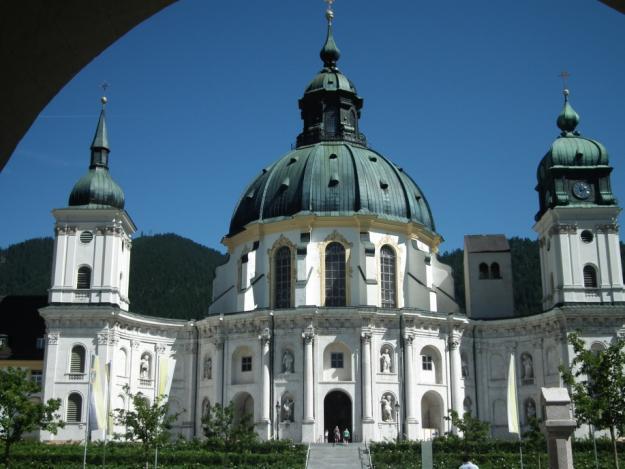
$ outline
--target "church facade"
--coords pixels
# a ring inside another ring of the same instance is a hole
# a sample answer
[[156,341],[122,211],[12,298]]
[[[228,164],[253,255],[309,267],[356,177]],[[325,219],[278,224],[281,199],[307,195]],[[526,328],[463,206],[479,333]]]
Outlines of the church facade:
[[[233,403],[237,419],[248,413],[260,437],[309,442],[323,441],[337,427],[350,430],[353,440],[425,439],[451,431],[449,409],[488,421],[495,436],[507,436],[506,385],[508,362],[512,354],[517,363],[521,424],[540,414],[540,387],[561,386],[558,365],[571,362],[567,333],[579,330],[589,347],[599,348],[625,332],[625,296],[616,219],[620,210],[611,192],[608,153],[600,143],[581,136],[576,129],[579,120],[566,95],[557,123],[561,133],[537,167],[539,206],[535,227],[540,243],[543,310],[520,318],[513,313],[511,251],[503,235],[465,237],[466,314],[456,304],[451,268],[437,260],[440,237],[426,198],[412,178],[382,154],[370,148],[358,126],[363,101],[350,80],[336,67],[340,54],[332,33],[332,10],[327,11],[328,34],[320,56],[324,66],[309,84],[299,102],[303,124],[295,149],[261,171],[240,196],[224,241],[229,260],[217,269],[208,316],[198,321],[182,321],[132,314],[128,294],[129,270],[135,224],[124,209],[124,193],[108,173],[109,147],[103,108],[92,145],[89,170],[72,189],[67,208],[56,209],[54,264],[48,306],[40,310],[48,328],[44,367],[44,399],[59,398],[65,426],[56,436],[43,432],[44,440],[82,440],[85,436],[89,406],[89,371],[92,363],[100,363],[108,378],[95,404],[107,410],[129,407],[124,387],[151,400],[166,393],[173,412],[180,412],[174,431],[188,438],[202,435],[202,419],[212,405]],[[98,440],[121,429],[101,424],[90,436]]]

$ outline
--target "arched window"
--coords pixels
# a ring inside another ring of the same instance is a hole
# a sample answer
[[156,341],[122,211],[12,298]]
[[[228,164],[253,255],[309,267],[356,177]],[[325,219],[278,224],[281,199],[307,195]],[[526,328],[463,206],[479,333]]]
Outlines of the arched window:
[[498,263],[494,262],[493,262],[490,267],[490,278],[495,279],[499,279],[501,278],[500,267]]
[[85,372],[85,350],[83,346],[79,345],[75,345],[72,349],[71,353],[70,364],[70,373],[80,374]]
[[590,265],[586,265],[583,270],[584,284],[585,288],[597,288],[597,276],[596,271],[594,267]]
[[77,393],[73,393],[68,396],[67,402],[66,417],[66,423],[77,423],[81,422],[82,416],[82,396]]
[[346,306],[346,290],[345,267],[345,249],[341,243],[333,242],[326,247],[325,256],[325,306]]
[[78,269],[77,282],[77,289],[89,289],[91,286],[91,268],[88,266],[82,266]]
[[283,246],[277,250],[274,259],[274,308],[289,308],[291,305],[291,252],[288,246]]
[[381,307],[392,308],[397,307],[396,294],[396,258],[394,250],[390,246],[386,245],[381,248],[380,254],[381,276]]
[[479,279],[488,279],[489,277],[489,269],[487,264],[485,263],[480,263],[479,268]]

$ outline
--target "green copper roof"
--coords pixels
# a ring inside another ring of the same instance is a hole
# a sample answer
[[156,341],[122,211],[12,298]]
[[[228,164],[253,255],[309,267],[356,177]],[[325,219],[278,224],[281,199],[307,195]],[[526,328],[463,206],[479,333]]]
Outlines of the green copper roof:
[[[561,205],[615,205],[616,201],[610,187],[610,174],[612,169],[609,165],[609,157],[606,148],[598,141],[581,136],[580,132],[576,130],[580,118],[569,102],[569,91],[564,89],[564,106],[557,119],[557,124],[561,132],[542,159],[537,169],[537,184],[536,189],[539,193],[539,210],[535,217],[537,221],[548,208]],[[573,194],[573,187],[580,182],[587,184],[590,189],[589,196],[581,199]]]
[[[107,208],[111,207],[124,209],[124,194],[121,188],[112,178],[108,170],[108,158],[110,153],[104,108],[102,109],[91,147],[91,159],[88,172],[80,178],[71,191],[69,199],[69,206],[75,206],[87,208]],[[103,98],[103,106],[107,99]]]
[[347,142],[322,142],[291,151],[259,174],[246,189],[236,207],[231,222],[229,237],[241,231],[249,222],[277,220],[292,216],[312,214],[324,216],[374,215],[382,219],[422,224],[431,231],[435,230],[433,218],[428,204],[421,190],[409,176],[379,153],[367,148]]

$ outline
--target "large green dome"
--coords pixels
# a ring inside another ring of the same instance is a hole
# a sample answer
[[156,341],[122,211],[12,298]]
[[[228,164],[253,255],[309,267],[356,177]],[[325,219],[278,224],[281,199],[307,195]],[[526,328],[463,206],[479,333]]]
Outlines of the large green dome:
[[403,170],[375,151],[349,142],[320,142],[315,144],[295,149],[261,172],[247,188],[237,205],[231,221],[229,237],[241,231],[248,224],[254,222],[274,221],[298,215],[342,216],[357,215],[373,215],[386,220],[419,223],[431,231],[436,230],[428,203],[418,186]]
[[367,147],[365,136],[359,131],[359,119],[363,101],[357,94],[355,86],[337,67],[340,52],[334,40],[332,26],[333,12],[327,10],[328,28],[326,41],[320,53],[324,66],[308,85],[299,103],[304,130],[297,137],[296,148],[262,171],[252,182],[243,194],[234,211],[228,236],[232,236],[242,231],[249,223],[275,221],[299,215],[337,216],[367,215],[386,220],[420,224],[433,233],[435,229],[429,205],[420,189],[408,175],[382,155]]

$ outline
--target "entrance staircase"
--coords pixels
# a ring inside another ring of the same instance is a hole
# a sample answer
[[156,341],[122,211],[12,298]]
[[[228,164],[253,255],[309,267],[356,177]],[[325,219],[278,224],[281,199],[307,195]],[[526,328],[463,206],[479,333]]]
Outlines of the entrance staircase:
[[310,451],[307,465],[307,469],[363,469],[369,467],[369,461],[364,444],[355,443],[343,444],[316,443],[310,445]]

